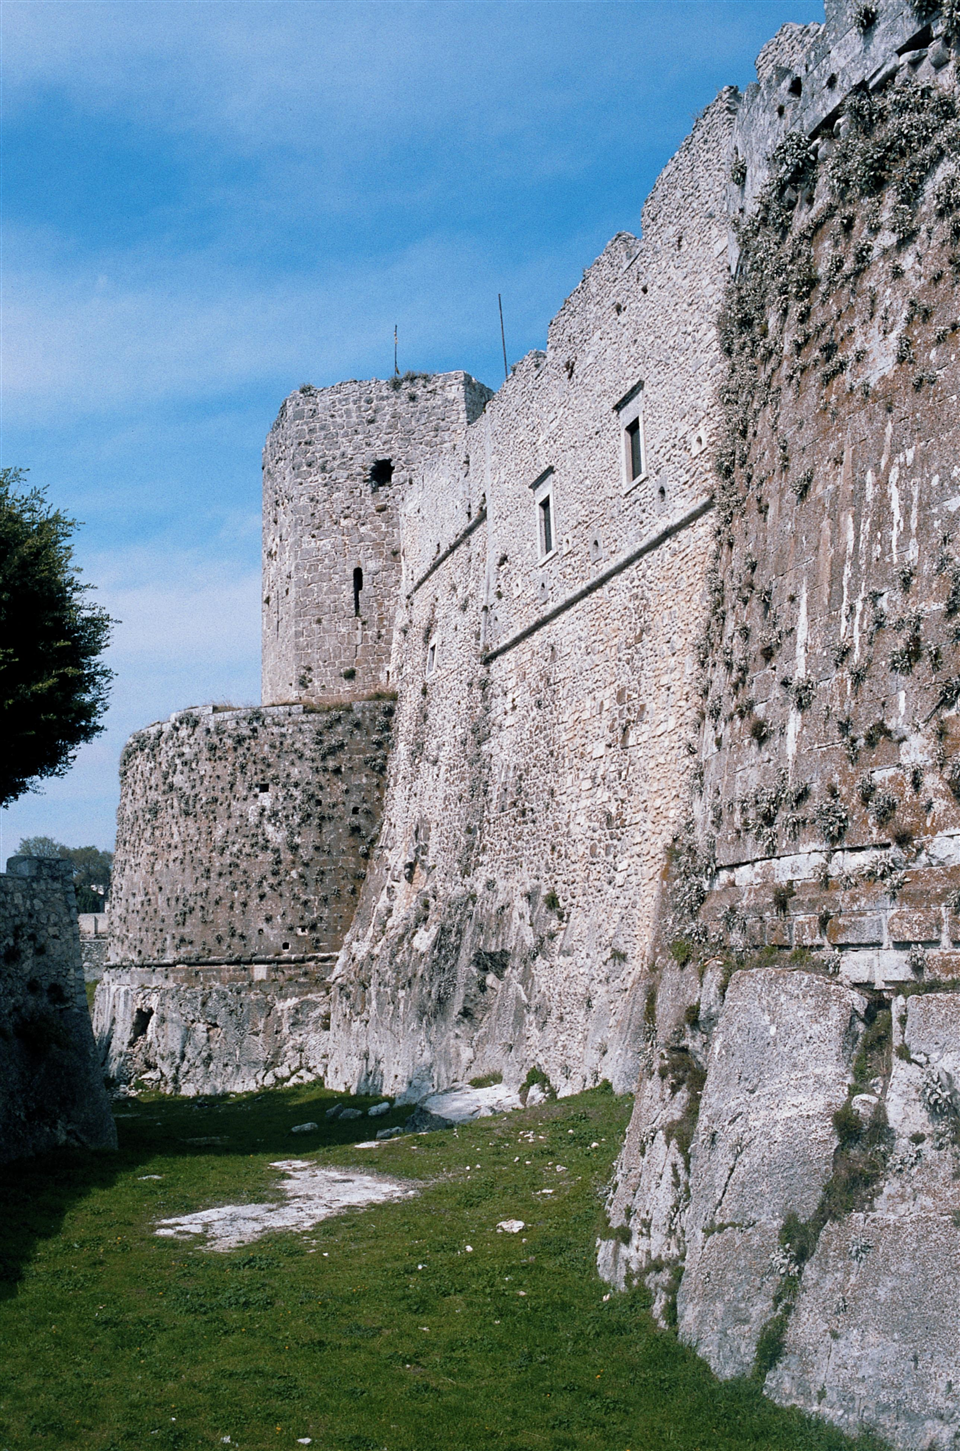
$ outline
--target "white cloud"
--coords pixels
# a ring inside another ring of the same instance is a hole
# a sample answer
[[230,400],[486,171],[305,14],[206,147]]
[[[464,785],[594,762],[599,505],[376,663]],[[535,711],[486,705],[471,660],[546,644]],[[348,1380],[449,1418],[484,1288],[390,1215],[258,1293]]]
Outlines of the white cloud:
[[371,267],[367,260],[274,277],[260,285],[242,271],[206,254],[182,254],[174,260],[146,252],[117,258],[106,281],[98,257],[96,269],[51,255],[27,233],[9,229],[5,250],[14,260],[7,266],[5,332],[5,414],[10,425],[20,416],[33,420],[156,406],[159,401],[219,396],[269,377],[289,379],[288,387],[391,369],[393,321],[399,321],[407,358],[421,360],[449,350],[456,338],[467,354],[493,337],[493,300],[500,289],[513,299],[513,326],[526,332],[556,289],[557,262],[548,250],[498,271],[497,258],[470,236],[425,238]]

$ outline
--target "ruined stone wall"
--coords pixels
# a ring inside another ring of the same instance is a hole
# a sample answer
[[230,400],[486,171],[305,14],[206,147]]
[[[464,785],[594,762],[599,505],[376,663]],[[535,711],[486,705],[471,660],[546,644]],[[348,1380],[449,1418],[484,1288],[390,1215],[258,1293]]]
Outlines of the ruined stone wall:
[[[551,325],[547,351],[526,357],[469,432],[464,457],[431,466],[401,511],[405,589],[394,656],[399,702],[384,835],[336,976],[330,1080],[416,1094],[470,1074],[498,1070],[514,1085],[536,1064],[565,1092],[607,1078],[624,1089],[635,1082],[647,953],[663,861],[690,770],[686,743],[710,536],[711,453],[720,362],[715,322],[728,265],[724,198],[736,97],[723,93],[667,168],[644,209],[644,241],[622,234],[613,240]],[[642,405],[647,468],[637,482],[624,476],[623,426]],[[551,490],[556,547],[545,557],[538,534],[539,479]]]
[[[960,1162],[958,850],[960,563],[953,537],[960,476],[960,190],[955,35],[941,17],[896,4],[877,7],[878,57],[858,31],[859,72],[853,62],[856,7],[832,7],[807,56],[792,51],[792,76],[834,75],[832,110],[823,118],[794,114],[813,134],[790,134],[768,160],[739,235],[740,259],[720,326],[728,361],[707,625],[699,647],[701,712],[689,819],[677,836],[648,1006],[649,1045],[609,1207],[614,1236],[601,1244],[601,1268],[617,1284],[647,1279],[659,1313],[723,1375],[755,1373],[771,1396],[826,1416],[852,1432],[867,1423],[900,1447],[954,1446],[960,1341],[950,1310],[960,1269],[953,1209]],[[752,129],[758,98],[748,96],[737,122],[737,156],[763,153]]]
[[12,857],[0,879],[0,1163],[63,1146],[116,1148],[116,1134],[97,1059],[85,995],[71,864],[57,860]]
[[463,372],[436,375],[410,374],[394,379],[344,382],[323,390],[305,386],[285,400],[264,448],[262,696],[264,703],[321,702],[361,697],[389,686],[390,658],[401,568],[398,517],[399,500],[425,459],[460,447],[468,424],[480,412],[490,392]]

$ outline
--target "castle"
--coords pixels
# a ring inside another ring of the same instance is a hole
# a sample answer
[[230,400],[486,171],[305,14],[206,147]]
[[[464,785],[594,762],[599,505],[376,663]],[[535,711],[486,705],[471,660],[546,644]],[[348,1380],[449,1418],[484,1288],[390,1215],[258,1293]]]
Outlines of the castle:
[[263,706],[184,711],[133,736],[124,753],[109,967],[98,990],[94,1024],[114,1077],[189,1094],[312,1079],[416,1100],[432,1089],[497,1071],[514,1087],[535,1067],[563,1094],[604,1081],[637,1095],[599,1246],[600,1271],[615,1285],[646,1281],[658,1313],[722,1375],[755,1373],[773,1397],[914,1448],[955,1446],[960,1435],[960,1235],[954,1222],[960,1134],[960,542],[954,538],[960,499],[960,139],[956,0],[828,0],[825,25],[786,25],[759,55],[755,86],[721,91],[662,173],[643,209],[642,237],[615,236],[550,325],[546,350],[526,356],[495,395],[462,372],[302,388],[285,401],[264,448]]

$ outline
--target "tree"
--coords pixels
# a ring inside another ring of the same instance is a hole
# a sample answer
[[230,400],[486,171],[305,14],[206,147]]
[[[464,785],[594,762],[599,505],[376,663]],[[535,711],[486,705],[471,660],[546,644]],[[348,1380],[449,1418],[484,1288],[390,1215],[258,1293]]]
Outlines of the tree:
[[79,912],[103,912],[109,895],[114,854],[91,846],[71,848],[47,836],[21,838],[17,855],[69,860],[72,865]]
[[23,469],[0,469],[0,742],[0,807],[9,803],[41,779],[65,775],[80,745],[100,734],[112,673],[100,659],[113,623],[105,610],[87,601],[88,585],[81,582],[69,542],[77,523],[49,506],[42,490],[22,490]]

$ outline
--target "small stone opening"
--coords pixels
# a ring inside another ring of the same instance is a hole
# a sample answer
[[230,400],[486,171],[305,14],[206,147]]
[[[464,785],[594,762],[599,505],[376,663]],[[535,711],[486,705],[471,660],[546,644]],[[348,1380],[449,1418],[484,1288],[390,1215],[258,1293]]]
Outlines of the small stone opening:
[[363,572],[361,567],[358,566],[353,569],[353,585],[354,615],[359,618],[360,612],[360,597],[363,586]]
[[375,459],[369,470],[369,481],[373,491],[390,483],[394,473],[394,466],[390,458],[384,459]]
[[133,1020],[130,1041],[131,1045],[145,1036],[153,1014],[153,1008],[136,1008]]

